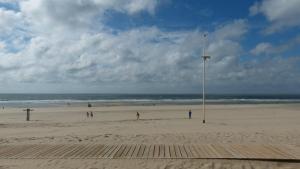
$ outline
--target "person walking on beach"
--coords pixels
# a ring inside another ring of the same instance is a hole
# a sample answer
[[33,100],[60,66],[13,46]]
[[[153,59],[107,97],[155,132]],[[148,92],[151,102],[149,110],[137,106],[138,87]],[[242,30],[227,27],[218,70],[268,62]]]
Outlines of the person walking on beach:
[[93,118],[93,112],[90,112],[91,118]]
[[189,113],[189,119],[191,119],[192,115],[192,111],[190,109],[188,115]]
[[139,112],[136,113],[137,120],[139,120],[140,116]]
[[87,118],[89,118],[89,112],[86,113]]

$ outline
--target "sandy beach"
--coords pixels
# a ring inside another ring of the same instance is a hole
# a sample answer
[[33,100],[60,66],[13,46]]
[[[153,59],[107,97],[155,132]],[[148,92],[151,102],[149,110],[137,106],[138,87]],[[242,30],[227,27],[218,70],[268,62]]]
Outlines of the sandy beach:
[[[202,124],[202,107],[195,105],[168,105],[134,106],[130,105],[98,106],[90,108],[83,106],[73,106],[47,107],[34,108],[34,110],[31,114],[31,121],[25,122],[25,112],[18,108],[7,108],[0,110],[0,145],[48,144],[87,144],[91,143],[106,144],[215,144],[270,144],[300,147],[300,104],[259,104],[237,105],[209,105],[207,109],[206,124]],[[300,163],[256,161],[230,160],[202,160],[198,159],[184,160],[148,160],[126,159],[107,160],[105,159],[89,160],[53,159],[44,160],[30,159],[0,159],[0,168],[87,168],[91,169],[102,168],[250,168],[291,168],[295,169],[300,168]],[[94,118],[86,118],[86,112],[91,110],[94,114]],[[188,119],[188,109],[192,110],[192,119]],[[140,114],[140,120],[136,121],[136,114],[137,110]]]

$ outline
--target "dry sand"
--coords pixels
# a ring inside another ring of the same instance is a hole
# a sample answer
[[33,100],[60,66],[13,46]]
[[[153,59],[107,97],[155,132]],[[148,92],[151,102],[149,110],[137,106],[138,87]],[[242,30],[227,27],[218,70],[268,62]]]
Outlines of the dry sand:
[[[300,147],[300,104],[267,104],[255,105],[208,105],[206,124],[202,124],[202,107],[193,105],[126,106],[111,106],[91,107],[93,108],[67,106],[63,107],[35,108],[31,115],[31,122],[25,122],[25,113],[19,108],[6,108],[0,111],[0,144],[59,144],[88,143],[111,144],[133,144],[137,143],[144,144],[205,144],[209,143],[274,144],[279,144],[290,145]],[[266,168],[291,168],[296,169],[300,168],[300,163],[265,162],[261,161],[207,160],[122,160],[105,160],[101,159],[95,160],[32,160],[28,159],[8,160],[0,159],[0,169],[5,168],[78,168],[82,169],[111,168],[243,168],[247,169]],[[91,119],[86,117],[86,111],[93,111],[95,116]],[[189,120],[187,112],[190,108],[193,112],[193,118]],[[141,120],[136,121],[136,111],[139,111],[141,115]]]

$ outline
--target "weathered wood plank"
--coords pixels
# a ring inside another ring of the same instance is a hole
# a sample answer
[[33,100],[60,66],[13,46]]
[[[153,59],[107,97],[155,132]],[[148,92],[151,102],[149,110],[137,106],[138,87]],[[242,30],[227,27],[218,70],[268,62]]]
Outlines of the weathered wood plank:
[[137,155],[137,158],[142,158],[145,150],[146,145],[145,147],[145,145],[141,145],[141,146]]
[[154,145],[154,153],[153,158],[158,158],[159,156],[159,145]]
[[159,145],[159,156],[157,157],[161,158],[165,158],[165,150],[164,145]]
[[175,155],[176,153],[176,158],[182,158],[182,155],[179,148],[179,145],[174,145]]
[[138,145],[134,145],[132,146],[131,147],[131,148],[128,153],[127,152],[126,158],[131,158],[137,146]]
[[127,145],[126,144],[125,149],[121,155],[120,158],[125,158],[130,150],[132,146],[133,145]]
[[102,157],[107,158],[111,158],[111,156],[116,150],[117,149],[121,146],[119,145],[112,145],[112,148]]
[[88,144],[84,145],[66,145],[60,144],[62,145],[10,145],[0,146],[0,158],[13,159],[62,159],[67,158],[71,159],[104,158],[147,158],[149,159],[158,158],[162,159],[167,158],[199,158],[242,159],[267,159],[300,160],[299,148],[295,147],[292,152],[290,147],[288,148],[283,146],[267,145],[239,145],[235,144],[229,145],[216,144],[198,145],[166,145],[162,144],[158,145],[109,145]]
[[114,154],[113,158],[120,158],[121,154],[122,154],[126,147],[126,145],[121,145],[121,146],[118,151]]
[[173,158],[177,158],[175,150],[175,146],[174,145],[170,145],[169,147],[170,151],[170,157]]
[[132,158],[137,158],[137,155],[140,149],[141,145],[137,145],[135,150],[134,151],[132,155]]
[[155,149],[154,145],[151,145],[149,149],[148,159],[149,158],[154,158],[154,149]]
[[144,153],[142,157],[143,158],[148,158],[149,153],[150,149],[150,145],[146,145],[145,148]]
[[107,154],[114,148],[114,145],[108,145],[102,153],[101,152],[100,158],[106,158]]
[[190,146],[186,145],[184,145],[184,148],[187,154],[187,157],[190,158],[194,158],[195,157],[190,148]]
[[170,146],[169,145],[165,145],[165,158],[170,158],[171,157],[170,152]]
[[185,150],[183,145],[180,145],[178,146],[182,156],[182,158],[187,158],[188,156],[186,152],[186,150]]
[[94,156],[94,158],[101,158],[104,152],[108,150],[106,149],[109,148],[109,145],[104,145],[106,146],[102,146],[104,147],[97,152],[96,153]]

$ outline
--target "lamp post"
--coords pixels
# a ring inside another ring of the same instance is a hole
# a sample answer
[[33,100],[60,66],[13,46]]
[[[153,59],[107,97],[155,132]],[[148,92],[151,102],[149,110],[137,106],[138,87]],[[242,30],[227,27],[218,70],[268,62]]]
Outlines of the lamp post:
[[210,56],[205,55],[205,41],[207,34],[204,34],[203,45],[203,53],[202,57],[203,61],[203,70],[202,83],[203,83],[202,88],[203,100],[202,98],[203,102],[203,123],[205,123],[205,64],[206,60],[210,59]]

